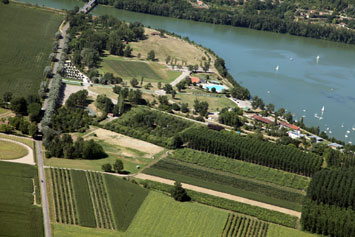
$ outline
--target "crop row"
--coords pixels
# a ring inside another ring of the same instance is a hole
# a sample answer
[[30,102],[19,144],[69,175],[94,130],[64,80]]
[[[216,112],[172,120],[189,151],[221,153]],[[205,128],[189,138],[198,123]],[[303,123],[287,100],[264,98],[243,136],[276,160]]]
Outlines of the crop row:
[[88,181],[90,193],[94,209],[96,219],[97,227],[100,228],[114,229],[115,227],[112,216],[112,213],[105,188],[103,180],[102,174],[94,172],[86,172],[86,177]]
[[56,221],[60,223],[71,224],[77,224],[77,217],[75,206],[73,199],[73,192],[72,194],[73,188],[71,182],[71,178],[68,170],[64,169],[57,169],[51,168],[51,172],[53,189],[54,199],[55,205]]
[[195,150],[189,149],[177,149],[170,157],[170,158],[190,163],[209,168],[211,168],[254,179],[259,181],[272,183],[278,185],[296,189],[301,190],[306,190],[309,184],[310,180],[309,178],[280,170],[275,169],[242,161],[212,154],[205,152],[200,152]]
[[228,173],[214,170],[171,159],[164,159],[155,164],[150,168],[143,171],[145,173],[165,178],[168,178],[210,189],[235,195],[287,208],[295,210],[301,210],[301,205],[304,198],[303,194],[289,190],[285,190],[281,187],[277,187],[263,183],[258,182]]
[[249,236],[258,237],[266,237],[269,225],[269,224],[258,220],[242,216],[235,215],[230,213],[227,220],[223,230],[222,236],[225,237],[245,237]]

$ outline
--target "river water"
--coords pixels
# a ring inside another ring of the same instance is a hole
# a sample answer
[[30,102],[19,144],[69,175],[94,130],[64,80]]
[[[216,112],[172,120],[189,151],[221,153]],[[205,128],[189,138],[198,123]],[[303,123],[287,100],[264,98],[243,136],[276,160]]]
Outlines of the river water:
[[[303,116],[306,125],[320,126],[322,130],[327,131],[329,135],[348,142],[355,142],[355,46],[319,40],[304,38],[234,27],[210,24],[130,12],[99,5],[91,13],[95,15],[102,15],[106,14],[115,16],[120,19],[128,21],[140,21],[146,26],[165,29],[183,36],[187,36],[192,40],[212,50],[225,59],[228,70],[239,83],[249,89],[253,95],[257,95],[263,99],[265,103],[273,103],[278,108],[283,107],[293,112],[296,120]],[[82,2],[75,0],[20,0],[24,2],[61,9],[71,9],[76,5],[81,6]],[[323,119],[319,119],[321,111],[324,105]]]

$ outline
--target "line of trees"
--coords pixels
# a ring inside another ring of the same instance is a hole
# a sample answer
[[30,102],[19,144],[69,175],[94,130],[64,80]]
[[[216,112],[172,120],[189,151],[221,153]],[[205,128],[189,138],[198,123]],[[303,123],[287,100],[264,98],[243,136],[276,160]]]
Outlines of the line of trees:
[[108,4],[114,6],[115,8],[156,15],[172,17],[215,24],[229,25],[279,33],[287,33],[293,35],[319,39],[323,39],[351,44],[355,44],[355,32],[341,28],[337,28],[334,26],[324,26],[319,24],[315,24],[296,22],[291,18],[287,18],[271,14],[269,15],[261,14],[257,14],[257,10],[249,12],[247,11],[241,12],[216,8],[206,9],[194,8],[188,1],[164,0],[99,0],[99,4]]
[[207,129],[208,128],[194,128],[194,127],[184,131],[181,135],[181,139],[190,148],[203,151],[236,159],[283,170],[307,176],[312,176],[316,171],[320,170],[323,161],[321,157],[311,153],[303,152],[295,148],[249,138],[239,136],[234,133],[225,131],[219,132]]

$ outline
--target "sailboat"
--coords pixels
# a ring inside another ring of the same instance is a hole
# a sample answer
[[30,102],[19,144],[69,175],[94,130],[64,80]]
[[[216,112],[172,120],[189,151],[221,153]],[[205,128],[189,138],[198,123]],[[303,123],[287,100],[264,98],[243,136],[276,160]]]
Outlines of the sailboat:
[[345,138],[348,138],[348,135],[345,135]]
[[279,69],[279,65],[277,65],[275,69],[277,72]]
[[346,133],[349,134],[350,132],[351,131],[347,130]]
[[342,123],[341,127],[344,128],[344,123]]
[[353,124],[352,129],[354,132],[355,130],[355,128]]
[[317,64],[319,61],[320,57],[321,56],[317,55],[316,60]]

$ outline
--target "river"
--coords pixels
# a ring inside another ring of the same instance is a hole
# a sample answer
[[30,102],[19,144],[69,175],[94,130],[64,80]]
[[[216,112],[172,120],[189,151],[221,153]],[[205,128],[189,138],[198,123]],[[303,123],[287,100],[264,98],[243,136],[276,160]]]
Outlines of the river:
[[[225,59],[228,70],[239,83],[249,89],[253,95],[257,95],[263,99],[265,103],[272,103],[278,108],[283,107],[293,112],[296,120],[303,116],[306,125],[319,126],[323,130],[327,131],[329,135],[348,142],[355,142],[355,46],[326,41],[258,31],[241,28],[203,23],[164,17],[155,16],[125,11],[99,5],[91,13],[95,15],[102,15],[106,14],[115,16],[120,19],[128,21],[140,21],[146,26],[165,29],[183,36],[187,36],[192,40],[212,50]],[[76,0],[22,0],[20,1],[61,9],[72,9],[75,5],[79,6],[83,4]],[[323,119],[319,119],[323,105],[324,107]]]

